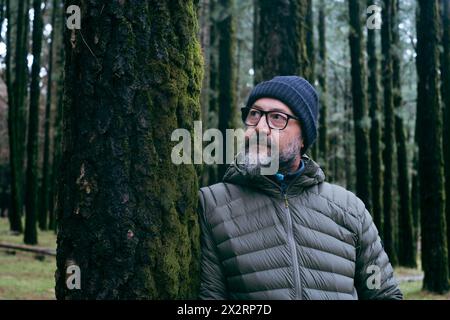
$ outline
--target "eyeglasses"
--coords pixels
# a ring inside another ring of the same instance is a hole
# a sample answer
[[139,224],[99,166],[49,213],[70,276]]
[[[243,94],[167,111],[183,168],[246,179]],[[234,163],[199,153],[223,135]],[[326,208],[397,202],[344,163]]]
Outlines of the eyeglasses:
[[298,120],[299,121],[300,119],[291,115],[282,112],[276,111],[265,111],[251,107],[245,107],[241,109],[243,122],[248,126],[257,126],[259,122],[263,115],[265,115],[267,124],[269,128],[274,129],[281,130],[285,129],[290,119]]

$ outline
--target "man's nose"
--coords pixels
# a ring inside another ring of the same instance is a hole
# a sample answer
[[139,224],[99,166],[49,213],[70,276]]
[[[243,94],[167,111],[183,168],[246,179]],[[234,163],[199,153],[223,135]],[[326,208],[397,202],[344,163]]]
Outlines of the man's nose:
[[260,119],[258,124],[255,128],[255,130],[259,133],[263,133],[267,135],[268,137],[270,134],[270,128],[267,123],[267,119],[265,114],[263,114]]

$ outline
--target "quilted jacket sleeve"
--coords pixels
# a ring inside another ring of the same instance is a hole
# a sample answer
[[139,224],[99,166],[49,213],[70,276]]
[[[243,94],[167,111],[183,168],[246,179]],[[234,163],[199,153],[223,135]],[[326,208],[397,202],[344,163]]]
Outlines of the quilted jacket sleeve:
[[365,208],[363,203],[358,198],[359,216],[361,219],[361,228],[359,234],[356,265],[355,284],[359,298],[364,300],[373,299],[381,299],[402,300],[403,296],[394,277],[393,269],[389,261],[389,259],[383,247],[376,227],[369,213]]
[[201,235],[201,280],[199,298],[203,300],[213,299],[218,300],[227,299],[227,292],[225,278],[213,239],[212,239],[210,227],[205,216],[205,206],[203,194],[199,191],[199,215]]

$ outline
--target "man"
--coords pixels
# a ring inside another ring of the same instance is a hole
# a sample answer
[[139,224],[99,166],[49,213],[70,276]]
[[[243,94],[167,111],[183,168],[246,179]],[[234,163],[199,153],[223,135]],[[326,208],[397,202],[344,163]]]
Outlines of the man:
[[252,91],[242,112],[243,121],[246,125],[246,141],[253,135],[267,135],[269,141],[276,133],[279,137],[279,172],[272,176],[260,175],[255,168],[262,165],[248,160],[253,152],[270,152],[270,143],[267,148],[247,149],[246,161],[240,164],[235,161],[227,170],[222,183],[203,188],[199,191],[202,256],[200,298],[205,299],[403,299],[393,275],[393,271],[371,218],[362,201],[344,188],[325,182],[325,176],[319,165],[304,154],[317,137],[318,98],[315,90],[305,79],[294,76],[280,76],[257,85]]

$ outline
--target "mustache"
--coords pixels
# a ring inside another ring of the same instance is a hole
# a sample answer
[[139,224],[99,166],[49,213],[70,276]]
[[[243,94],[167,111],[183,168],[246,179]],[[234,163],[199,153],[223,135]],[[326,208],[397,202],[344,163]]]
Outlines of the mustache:
[[[266,146],[267,148],[271,148],[273,141],[272,143],[272,138],[266,136],[264,140],[261,138],[264,136],[258,133],[255,133],[250,136],[245,136],[245,147],[247,151],[250,146],[250,142],[254,143],[256,142],[255,146]],[[264,142],[265,142],[265,144],[261,143]],[[252,136],[256,136],[255,138]]]

